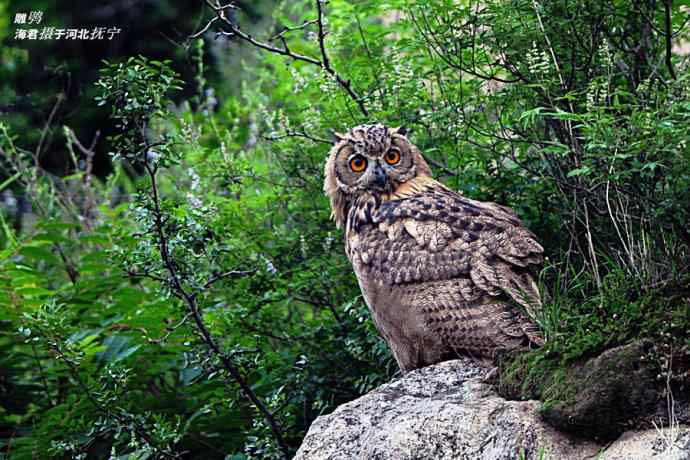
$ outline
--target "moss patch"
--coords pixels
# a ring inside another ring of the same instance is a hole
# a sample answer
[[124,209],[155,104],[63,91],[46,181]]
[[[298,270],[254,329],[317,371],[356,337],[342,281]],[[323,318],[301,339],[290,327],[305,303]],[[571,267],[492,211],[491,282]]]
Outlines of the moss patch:
[[[555,330],[550,330],[550,339],[543,348],[499,362],[500,374],[499,393],[509,399],[538,399],[543,401],[542,414],[544,419],[559,429],[583,436],[604,440],[612,439],[631,427],[651,426],[653,422],[667,425],[674,416],[677,422],[690,419],[690,302],[687,290],[678,285],[642,295],[630,292],[619,279],[608,279],[602,297],[577,304],[569,304],[563,301],[557,306],[563,319]],[[670,415],[669,401],[673,402],[676,414]]]

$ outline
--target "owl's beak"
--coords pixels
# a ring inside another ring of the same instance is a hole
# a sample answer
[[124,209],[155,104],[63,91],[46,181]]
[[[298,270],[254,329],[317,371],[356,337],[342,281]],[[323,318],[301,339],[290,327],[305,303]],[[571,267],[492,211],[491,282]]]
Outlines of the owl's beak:
[[382,188],[386,185],[388,178],[386,173],[383,169],[379,164],[377,164],[374,171],[375,177],[375,181],[376,185]]

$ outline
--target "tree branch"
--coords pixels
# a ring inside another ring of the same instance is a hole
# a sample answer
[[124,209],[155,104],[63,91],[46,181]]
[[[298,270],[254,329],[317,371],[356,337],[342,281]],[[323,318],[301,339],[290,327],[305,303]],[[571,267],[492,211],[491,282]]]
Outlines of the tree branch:
[[432,159],[427,155],[423,155],[424,159],[433,166],[439,169],[443,170],[443,172],[447,175],[455,177],[459,174],[458,173],[448,168],[448,167],[441,163]]
[[262,136],[264,140],[273,141],[278,141],[287,138],[295,137],[299,137],[304,138],[316,143],[321,143],[330,145],[334,143],[326,139],[313,136],[309,134],[304,130],[300,131],[287,130],[284,134],[280,134],[272,136]]
[[[196,298],[196,294],[190,293],[183,287],[181,276],[178,272],[174,261],[169,250],[167,237],[165,233],[156,176],[157,168],[151,165],[148,159],[144,159],[144,166],[149,176],[151,187],[154,221],[154,228],[158,241],[158,249],[163,263],[169,275],[168,281],[178,297],[184,301],[191,316],[201,336],[202,340],[217,357],[221,360],[222,366],[239,386],[244,395],[257,409],[261,413],[272,432],[278,446],[286,460],[289,456],[289,449],[283,438],[282,429],[269,409],[253,390],[248,382],[230,358],[222,350],[211,334],[205,323]],[[210,279],[206,284],[206,286],[220,278],[216,276]],[[236,270],[231,274],[238,274]]]
[[672,40],[673,36],[671,12],[673,4],[673,0],[664,0],[665,24],[665,28],[666,52],[665,59],[666,65],[671,75],[671,76],[675,81],[676,75],[672,61]]
[[255,272],[255,270],[230,270],[230,271],[220,274],[215,275],[208,280],[202,287],[201,290],[203,290],[209,287],[216,282],[223,279],[239,276],[249,275]]
[[[228,8],[238,9],[232,4],[222,6],[216,1],[214,5],[211,0],[204,0],[207,6],[213,10],[217,15],[199,31],[189,37],[196,38],[208,30],[213,22],[220,20],[230,31],[218,31],[219,34],[228,37],[236,37],[258,48],[274,54],[285,56],[297,61],[305,62],[319,67],[336,80],[339,85],[357,105],[360,112],[365,116],[370,115],[362,98],[352,87],[351,81],[341,76],[332,66],[325,47],[325,37],[327,33],[324,28],[324,22],[322,6],[323,0],[316,0],[317,18],[306,22],[292,30],[305,27],[310,24],[318,24],[318,41],[321,59],[293,52],[287,45],[284,35],[289,29],[283,31],[265,42],[258,40],[241,30],[239,26],[231,21],[224,10]],[[269,43],[279,37],[283,47],[275,46]]]
[[312,19],[304,22],[301,25],[292,27],[288,26],[283,27],[283,29],[275,35],[269,38],[269,43],[277,39],[284,39],[285,34],[289,32],[300,30],[304,29],[310,25],[318,23],[316,19]]

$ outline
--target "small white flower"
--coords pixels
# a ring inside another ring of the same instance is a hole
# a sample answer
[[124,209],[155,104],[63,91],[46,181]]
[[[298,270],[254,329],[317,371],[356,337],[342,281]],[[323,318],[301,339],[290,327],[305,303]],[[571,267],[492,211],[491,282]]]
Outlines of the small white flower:
[[276,275],[278,272],[277,268],[274,265],[270,259],[269,259],[264,255],[260,256],[264,259],[266,270],[269,274],[274,275]]
[[203,206],[203,202],[196,196],[190,192],[191,193],[187,193],[187,200],[190,206],[195,209],[199,209]]
[[200,185],[200,179],[199,175],[195,172],[193,168],[188,168],[187,173],[191,180],[190,186],[191,190],[195,190],[199,189]]
[[300,236],[300,250],[303,258],[307,259],[307,246],[305,237],[302,233]]
[[17,208],[18,202],[13,193],[10,189],[6,189],[3,193],[2,200],[3,204],[7,209],[7,211],[13,214],[16,212]]
[[325,251],[329,251],[330,250],[335,239],[332,235],[332,232],[329,231],[323,243],[323,247]]
[[146,159],[148,162],[155,163],[158,159],[160,156],[155,150],[151,149],[147,151],[146,155]]

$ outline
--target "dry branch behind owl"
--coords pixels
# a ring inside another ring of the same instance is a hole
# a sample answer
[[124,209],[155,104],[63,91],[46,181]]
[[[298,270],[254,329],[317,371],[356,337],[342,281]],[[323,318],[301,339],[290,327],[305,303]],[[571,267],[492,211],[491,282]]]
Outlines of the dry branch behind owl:
[[[323,8],[324,0],[315,0],[317,15],[315,19],[309,20],[296,27],[286,27],[266,42],[256,39],[251,35],[241,30],[239,25],[234,22],[228,17],[227,10],[232,9],[239,9],[233,3],[222,5],[218,1],[205,0],[206,5],[214,11],[216,16],[209,20],[205,26],[189,38],[197,38],[206,33],[217,20],[229,30],[218,30],[217,35],[229,38],[237,38],[257,48],[276,54],[288,57],[293,60],[305,62],[321,68],[327,74],[334,79],[347,95],[351,99],[356,103],[359,110],[365,117],[369,115],[364,100],[355,90],[352,86],[352,82],[344,77],[333,68],[326,47],[325,39],[328,33],[324,26],[324,13]],[[304,29],[312,25],[317,25],[317,38],[320,56],[318,58],[296,53],[289,48],[285,35],[291,31]],[[280,40],[282,47],[276,46],[270,42]]]
[[480,202],[463,197],[432,178],[430,169],[419,150],[396,130],[378,124],[357,126],[338,138],[326,161],[324,191],[330,198],[332,214],[338,227],[345,227],[345,246],[367,304],[378,329],[387,342],[403,372],[461,355],[491,360],[497,352],[520,350],[544,343],[533,317],[542,304],[534,275],[541,264],[543,249],[510,209],[493,203]]

